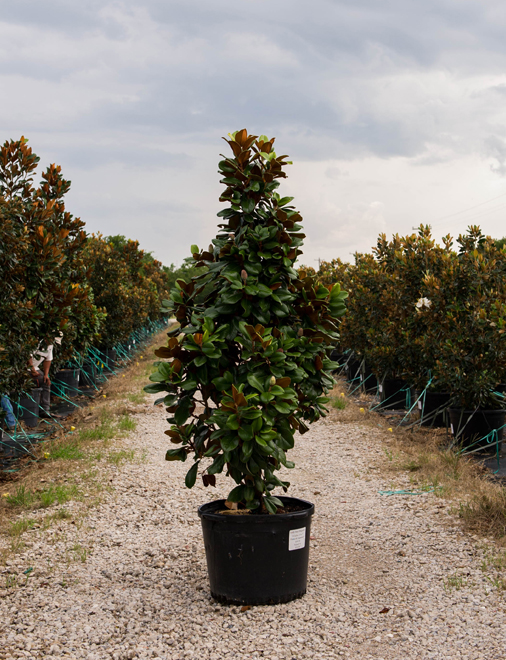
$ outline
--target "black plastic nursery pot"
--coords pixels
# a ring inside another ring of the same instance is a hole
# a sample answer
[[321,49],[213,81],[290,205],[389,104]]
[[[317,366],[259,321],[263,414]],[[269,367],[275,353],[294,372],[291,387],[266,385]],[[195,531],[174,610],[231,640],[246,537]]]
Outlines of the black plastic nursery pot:
[[360,373],[362,361],[361,359],[358,359],[353,355],[348,356],[346,363],[346,378],[349,383],[354,383],[358,386],[360,379],[361,373]]
[[360,375],[362,386],[366,393],[376,393],[378,388],[378,380],[376,376],[367,364],[368,363],[363,363],[362,370]]
[[117,353],[115,349],[111,348],[103,348],[98,351],[99,355],[99,359],[101,359],[104,366],[104,372],[111,372],[115,369],[116,365],[117,357]]
[[427,390],[423,398],[420,391],[415,391],[415,396],[417,400],[417,405],[421,418],[421,425],[437,428],[444,428],[449,426],[450,422],[448,410],[449,404],[452,397],[451,393],[445,392],[438,392]]
[[4,434],[1,441],[1,447],[3,458],[10,459],[15,458],[19,458],[23,456],[27,453],[23,442],[18,439],[9,437],[5,434]]
[[16,400],[12,401],[13,411],[14,415],[18,421],[23,421],[27,427],[34,428],[38,425],[39,419],[39,410],[42,388],[33,388],[30,392],[30,396],[23,395]]
[[380,404],[380,409],[406,409],[406,396],[408,388],[407,382],[402,379],[394,378],[396,379],[385,379],[379,384]]
[[52,382],[52,390],[55,395],[58,396],[62,394],[66,397],[71,398],[77,397],[79,393],[80,369],[76,368],[77,369],[64,369],[57,372]]
[[85,361],[82,367],[80,375],[80,386],[85,387],[93,387],[96,385],[97,375],[97,368],[95,362],[91,361]]
[[477,449],[482,448],[484,449],[489,448],[491,452],[496,450],[498,443],[500,450],[503,437],[503,427],[505,423],[506,414],[506,410],[487,410],[481,409],[470,411],[460,409],[450,408],[449,413],[452,433],[459,442],[462,447]]
[[224,603],[246,605],[261,605],[288,602],[306,594],[311,520],[315,506],[309,502],[295,498],[279,497],[283,504],[299,510],[278,514],[225,515],[218,512],[226,509],[224,500],[217,500],[203,505],[197,510],[202,524],[211,594],[217,600]]

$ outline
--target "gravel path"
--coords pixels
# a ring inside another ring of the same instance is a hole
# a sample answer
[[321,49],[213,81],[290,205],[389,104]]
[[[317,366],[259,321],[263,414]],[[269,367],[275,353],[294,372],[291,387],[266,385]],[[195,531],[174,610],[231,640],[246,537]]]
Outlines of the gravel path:
[[29,547],[11,561],[5,578],[24,582],[23,570],[34,567],[25,587],[0,591],[0,658],[152,658],[209,660],[266,658],[270,660],[332,659],[419,660],[427,658],[503,660],[506,656],[506,604],[480,570],[481,556],[473,539],[461,533],[443,501],[431,495],[382,497],[377,491],[390,485],[381,468],[388,436],[356,423],[341,424],[334,419],[321,421],[302,437],[290,456],[297,464],[290,474],[290,494],[316,502],[312,533],[308,593],[304,598],[285,605],[254,607],[245,612],[215,603],[209,596],[201,530],[196,511],[198,504],[227,493],[224,477],[215,491],[199,485],[189,492],[182,481],[188,465],[164,462],[166,415],[158,409],[155,414],[137,415],[137,431],[128,440],[128,446],[147,454],[145,462],[129,462],[107,474],[113,488],[99,508],[91,510],[79,526],[79,502],[72,506],[76,521],[65,520],[47,530],[37,529],[24,533]]

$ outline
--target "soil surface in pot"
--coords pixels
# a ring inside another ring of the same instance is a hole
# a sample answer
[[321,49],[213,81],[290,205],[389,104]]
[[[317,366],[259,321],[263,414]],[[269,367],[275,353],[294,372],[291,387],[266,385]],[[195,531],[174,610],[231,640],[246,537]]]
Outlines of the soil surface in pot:
[[247,509],[227,509],[221,510],[214,512],[217,513],[227,515],[251,515],[255,516],[262,515],[276,515],[289,513],[299,511],[305,510],[304,507],[295,504],[291,504],[283,507],[278,507],[276,514],[270,514],[266,511],[257,511],[253,512]]

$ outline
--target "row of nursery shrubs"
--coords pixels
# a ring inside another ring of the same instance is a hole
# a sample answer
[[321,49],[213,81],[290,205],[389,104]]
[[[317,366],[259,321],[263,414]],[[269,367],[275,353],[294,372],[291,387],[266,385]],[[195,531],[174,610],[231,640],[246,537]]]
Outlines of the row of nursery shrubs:
[[66,210],[64,200],[71,183],[64,178],[58,165],[50,165],[43,173],[39,187],[33,186],[33,179],[39,160],[28,145],[25,137],[17,141],[6,141],[0,149],[0,269],[2,288],[0,299],[0,393],[13,397],[31,388],[28,367],[29,359],[37,349],[54,343],[55,338],[62,337],[61,343],[54,345],[52,375],[61,367],[78,367],[87,363],[102,363],[107,360],[107,349],[120,354],[135,342],[136,335],[156,326],[161,318],[160,307],[174,277],[174,267],[165,268],[148,253],[140,249],[138,243],[122,236],[106,237],[86,234],[84,222]]
[[444,406],[462,411],[501,410],[506,406],[502,392],[506,381],[506,252],[500,243],[483,235],[479,227],[473,226],[455,242],[447,235],[439,246],[432,237],[430,227],[421,225],[416,233],[402,237],[396,235],[389,241],[381,234],[371,254],[355,254],[354,263],[348,264],[337,259],[330,262],[322,262],[317,273],[319,280],[325,284],[340,282],[349,293],[346,313],[340,327],[340,343],[336,353],[342,353],[349,363],[355,360],[356,369],[367,383],[377,384],[384,402],[399,390],[407,394],[408,402],[413,393],[422,400],[434,393],[443,394]]

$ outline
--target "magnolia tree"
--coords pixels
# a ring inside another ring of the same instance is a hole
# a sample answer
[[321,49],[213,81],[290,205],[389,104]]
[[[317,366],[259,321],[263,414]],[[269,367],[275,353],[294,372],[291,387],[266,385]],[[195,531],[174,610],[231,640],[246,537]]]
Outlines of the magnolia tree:
[[16,393],[27,387],[27,361],[39,344],[46,345],[53,342],[60,332],[64,333],[66,347],[71,347],[74,336],[72,321],[79,308],[90,305],[90,291],[86,284],[86,270],[82,257],[86,236],[83,222],[66,211],[64,197],[70,188],[70,182],[64,179],[59,166],[51,165],[42,173],[42,180],[38,188],[33,187],[33,176],[40,160],[28,146],[25,137],[17,141],[7,141],[0,148],[0,280],[3,284],[0,299],[0,358],[1,392]]
[[301,216],[291,204],[292,197],[282,197],[276,192],[280,179],[285,177],[286,156],[277,156],[273,149],[274,139],[249,135],[245,129],[229,136],[228,143],[234,155],[219,162],[219,170],[226,188],[219,199],[229,205],[217,215],[223,219],[217,236],[206,251],[192,245],[193,262],[204,271],[187,282],[178,279],[164,310],[176,316],[179,326],[170,332],[168,344],[155,352],[160,360],[146,392],[168,392],[162,400],[168,407],[170,428],[166,433],[175,447],[167,451],[166,459],[184,461],[192,455],[193,462],[186,476],[186,485],[192,488],[200,471],[204,485],[215,485],[216,474],[226,471],[236,484],[227,499],[254,511],[274,513],[283,503],[271,493],[275,487],[289,488],[275,473],[283,466],[293,468],[285,453],[294,446],[294,433],[308,431],[307,422],[313,422],[326,414],[327,392],[334,382],[328,372],[337,366],[327,358],[327,353],[338,338],[338,319],[345,311],[344,300],[347,295],[337,284],[326,287],[316,282],[316,278],[293,268],[305,235],[301,231]]
[[440,390],[452,392],[454,404],[467,410],[504,408],[504,397],[497,392],[497,385],[506,383],[506,292],[504,286],[506,271],[506,251],[497,247],[492,238],[483,236],[478,226],[471,226],[466,233],[457,239],[458,251],[445,254],[439,261],[437,273],[427,275],[424,279],[423,297],[417,311],[425,330],[420,339],[420,352],[428,359],[432,359],[431,372],[432,378]]

